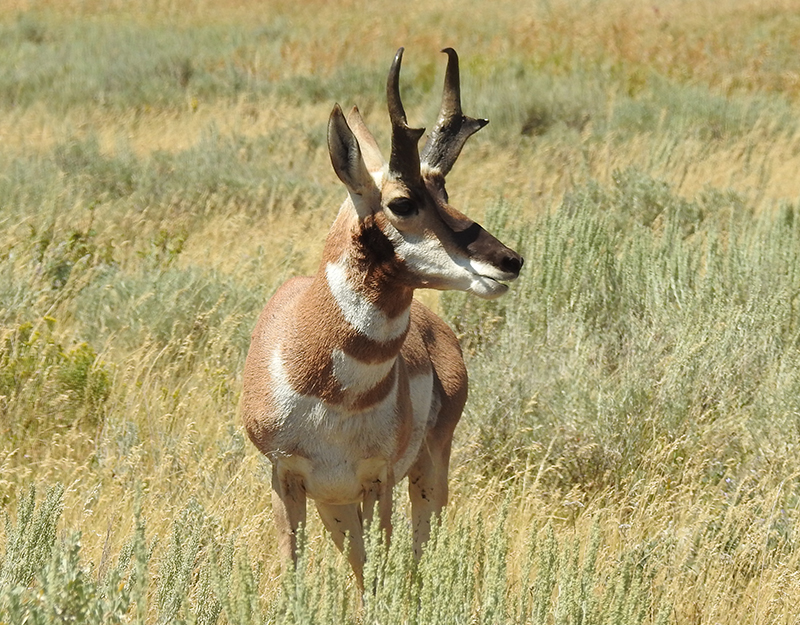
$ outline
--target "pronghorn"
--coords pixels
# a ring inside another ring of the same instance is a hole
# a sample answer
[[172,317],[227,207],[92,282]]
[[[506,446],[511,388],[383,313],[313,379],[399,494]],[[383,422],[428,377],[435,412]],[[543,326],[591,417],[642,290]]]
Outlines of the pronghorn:
[[409,128],[399,92],[399,75],[403,49],[398,49],[387,79],[387,101],[393,135],[388,165],[355,106],[346,117],[337,103],[328,122],[328,147],[334,171],[349,192],[329,233],[316,275],[293,278],[280,287],[264,308],[255,327],[244,371],[242,410],[244,425],[254,445],[271,460],[274,514],[281,556],[296,559],[297,528],[306,521],[306,498],[311,498],[338,548],[343,550],[349,534],[348,558],[361,586],[364,555],[363,525],[377,508],[382,529],[391,532],[392,489],[404,476],[409,478],[415,556],[420,557],[423,543],[429,538],[431,518],[446,505],[448,468],[453,434],[467,397],[467,373],[456,336],[440,318],[413,298],[415,288],[466,290],[484,298],[495,298],[508,290],[505,282],[517,278],[524,259],[449,204],[444,181],[467,139],[488,122],[461,114],[458,56],[450,47],[440,116],[420,155],[417,144],[424,130]]

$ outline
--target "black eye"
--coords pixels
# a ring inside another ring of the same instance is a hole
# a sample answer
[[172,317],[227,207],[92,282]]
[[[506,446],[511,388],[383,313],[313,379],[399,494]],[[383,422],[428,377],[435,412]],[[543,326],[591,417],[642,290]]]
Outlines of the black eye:
[[392,200],[388,203],[388,208],[396,215],[402,217],[409,216],[417,212],[417,208],[415,202],[409,198],[405,197],[400,197]]

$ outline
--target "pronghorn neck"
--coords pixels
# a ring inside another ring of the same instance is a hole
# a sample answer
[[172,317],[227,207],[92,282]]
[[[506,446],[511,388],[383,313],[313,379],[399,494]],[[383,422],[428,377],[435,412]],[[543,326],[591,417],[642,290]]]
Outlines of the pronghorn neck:
[[326,285],[341,316],[345,326],[343,334],[353,333],[368,341],[376,344],[375,348],[386,354],[399,352],[398,340],[404,337],[408,329],[412,290],[408,289],[398,289],[399,293],[395,291],[387,292],[377,280],[366,280],[358,274],[354,275],[351,264],[344,257],[337,261],[326,263],[324,277]]
[[397,391],[398,377],[397,358],[410,326],[410,312],[413,290],[396,282],[393,257],[382,263],[373,263],[375,252],[364,244],[378,235],[372,230],[372,225],[349,219],[338,219],[329,235],[320,269],[298,305],[295,330],[292,335],[291,357],[283,361],[282,367],[293,389],[298,393],[318,397],[330,405],[340,405],[355,411],[363,410],[386,400]]
[[380,327],[388,324],[386,336],[392,336],[400,317],[407,316],[413,296],[413,289],[404,284],[402,279],[403,265],[397,257],[392,243],[380,228],[375,214],[360,220],[348,200],[342,208],[327,238],[322,261],[318,274],[324,275],[328,287],[343,311],[365,318],[363,322],[373,328],[367,335],[379,341],[381,333]]

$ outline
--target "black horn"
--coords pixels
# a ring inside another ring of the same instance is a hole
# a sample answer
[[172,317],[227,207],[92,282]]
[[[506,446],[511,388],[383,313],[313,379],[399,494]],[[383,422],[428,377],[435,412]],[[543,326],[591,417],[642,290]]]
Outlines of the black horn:
[[420,159],[418,143],[425,129],[409,128],[399,90],[399,75],[404,48],[401,47],[397,52],[390,69],[387,81],[387,102],[392,128],[392,144],[389,165],[390,172],[398,176],[412,185],[419,184],[421,179],[420,170]]
[[465,116],[462,111],[461,104],[459,64],[457,53],[451,48],[447,48],[441,51],[448,55],[448,61],[440,113],[436,124],[429,136],[421,154],[422,163],[444,175],[450,171],[468,138],[488,123],[488,119],[477,119]]

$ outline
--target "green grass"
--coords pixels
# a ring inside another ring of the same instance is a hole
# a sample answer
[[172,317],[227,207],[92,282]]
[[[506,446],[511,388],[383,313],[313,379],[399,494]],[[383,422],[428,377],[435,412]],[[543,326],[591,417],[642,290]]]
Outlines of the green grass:
[[[661,440],[668,445],[681,438],[694,449],[702,438],[725,432],[725,437],[768,441],[779,432],[782,441],[793,448],[797,444],[794,417],[797,411],[796,347],[800,329],[797,305],[799,232],[794,205],[787,204],[769,215],[752,216],[737,196],[711,192],[690,202],[671,194],[669,187],[633,171],[619,172],[611,189],[592,185],[576,189],[557,210],[527,226],[514,228],[526,253],[527,270],[510,296],[487,305],[457,293],[443,296],[448,319],[472,354],[473,385],[483,390],[468,408],[484,438],[479,446],[506,461],[515,450],[530,450],[533,442],[559,440],[565,427],[591,449],[591,476],[582,471],[568,476],[579,485],[602,477],[608,485],[619,485],[642,462],[642,450]],[[757,459],[735,444],[713,448],[716,463],[739,462],[742,470]],[[524,458],[516,458],[506,466],[512,473]],[[502,379],[492,381],[498,369],[506,372]]]
[[[800,210],[796,20],[782,7],[732,1],[703,7],[684,2],[655,9],[623,1],[468,4],[458,14],[417,3],[329,7],[326,3],[260,5],[182,0],[138,5],[40,2],[33,10],[0,9],[0,52],[13,61],[0,70],[0,501],[0,623],[559,623],[785,623],[798,614],[800,393]],[[324,235],[344,194],[329,165],[324,131],[332,103],[357,103],[383,146],[389,135],[383,100],[385,70],[397,46],[406,45],[402,88],[411,123],[430,126],[438,107],[444,45],[454,45],[462,55],[465,111],[493,122],[468,145],[448,181],[451,200],[524,255],[526,268],[505,297],[488,303],[456,293],[422,295],[458,332],[470,372],[470,396],[453,451],[450,504],[420,564],[411,557],[406,494],[398,488],[394,540],[388,548],[372,533],[365,596],[361,602],[347,565],[311,514],[299,570],[281,572],[270,508],[268,463],[253,449],[240,425],[237,407],[249,335],[262,305],[284,279],[315,271]]]

